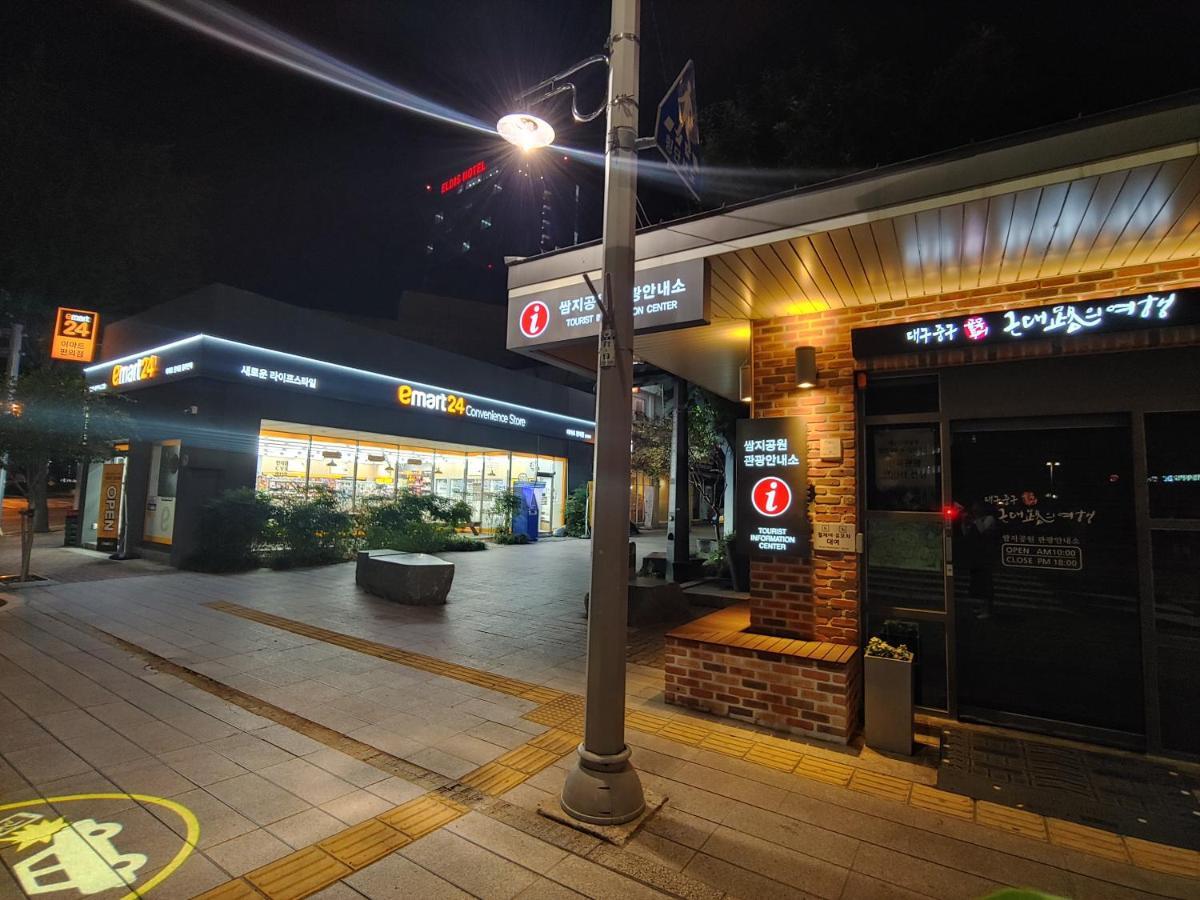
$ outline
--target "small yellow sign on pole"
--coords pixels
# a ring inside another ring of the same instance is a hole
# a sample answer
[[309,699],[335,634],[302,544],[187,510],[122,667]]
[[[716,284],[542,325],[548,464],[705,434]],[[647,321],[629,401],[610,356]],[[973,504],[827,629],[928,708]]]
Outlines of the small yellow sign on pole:
[[99,313],[92,311],[58,307],[56,314],[50,350],[50,358],[78,362],[91,362],[94,358],[99,327]]

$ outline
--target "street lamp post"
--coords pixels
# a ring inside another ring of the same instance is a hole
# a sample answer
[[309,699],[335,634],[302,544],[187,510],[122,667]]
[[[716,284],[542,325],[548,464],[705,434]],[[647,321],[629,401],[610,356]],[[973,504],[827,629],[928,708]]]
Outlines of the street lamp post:
[[585,730],[576,766],[568,773],[561,796],[563,810],[584,822],[608,825],[624,823],[639,816],[646,807],[640,781],[629,760],[630,752],[624,737],[625,653],[627,630],[630,453],[633,340],[633,305],[634,259],[640,0],[613,0],[605,161],[602,275],[601,285],[606,313],[601,335],[596,392],[596,426],[594,452],[594,517],[589,609]]
[[[602,277],[599,301],[603,315],[598,357],[594,457],[594,516],[588,630],[584,736],[575,767],[567,774],[560,800],[564,811],[579,821],[600,825],[617,825],[634,820],[646,809],[644,795],[624,737],[625,670],[629,513],[634,263],[640,0],[612,0],[605,164]],[[504,136],[519,146],[536,146],[534,135],[542,123],[535,117],[524,114],[507,118],[518,138]],[[541,100],[575,88],[561,79],[605,57],[592,57],[528,91],[548,90]],[[577,120],[586,121],[599,115],[581,116],[572,99],[572,110]]]

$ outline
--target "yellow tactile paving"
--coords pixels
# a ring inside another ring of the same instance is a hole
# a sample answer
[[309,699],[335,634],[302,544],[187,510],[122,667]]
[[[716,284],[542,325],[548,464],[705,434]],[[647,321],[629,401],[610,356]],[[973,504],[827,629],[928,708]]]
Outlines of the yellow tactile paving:
[[318,891],[351,873],[352,869],[316,846],[312,846],[293,853],[248,874],[245,878],[270,900],[297,900]]
[[408,844],[412,840],[407,835],[376,819],[371,819],[319,842],[318,846],[338,860],[353,869],[359,869]]
[[848,784],[855,771],[852,767],[810,756],[804,756],[796,768],[794,774],[815,780],[844,787]]
[[530,745],[560,756],[576,748],[580,744],[577,735],[558,729],[552,729],[526,743]]
[[979,824],[1043,841],[1047,840],[1045,821],[1041,815],[1024,810],[1004,806],[986,801],[978,801],[976,805],[976,820]]
[[552,765],[563,753],[556,753],[527,744],[500,756],[494,761],[500,764],[528,774],[534,774]]
[[524,782],[529,776],[528,774],[495,762],[490,762],[463,777],[460,783],[472,787],[489,796],[498,796]]
[[[1105,858],[1164,873],[1200,878],[1200,853],[1114,834],[985,801],[979,802],[900,778],[874,773],[799,752],[793,742],[719,723],[671,718],[640,710],[626,709],[627,726],[687,745],[700,746],[782,771],[965,820]],[[465,776],[460,782],[493,797],[506,792],[575,747],[583,730],[583,697],[346,635],[227,602],[208,603],[209,607],[243,618],[525,699],[540,705],[522,717],[554,729]],[[249,900],[260,897],[255,887],[272,898],[301,897],[320,888],[308,888],[341,862],[315,845],[202,895],[205,900]],[[378,817],[378,823],[414,840],[464,814],[467,808],[446,798],[426,795]],[[749,641],[760,636],[743,635],[745,611],[733,608],[677,628],[672,634],[692,640]],[[855,647],[798,641],[782,645],[770,642],[771,652],[843,660],[857,651]],[[271,879],[272,894],[259,881],[265,876]],[[335,841],[349,833],[345,832],[323,842]]]
[[754,745],[754,741],[746,738],[723,732],[712,732],[699,743],[700,747],[738,758],[743,757]]
[[1120,837],[1111,833],[1079,824],[1058,819],[1047,817],[1045,821],[1050,842],[1055,845],[1065,847],[1118,862],[1128,863],[1130,859],[1124,843]]
[[236,616],[377,657],[397,662],[410,667],[486,687],[496,691],[518,697],[531,692],[545,691],[555,694],[560,694],[534,684],[459,665],[425,655],[388,646],[227,602],[207,603],[210,608]]
[[564,696],[562,692],[543,687],[538,687],[520,694],[521,698],[525,699],[541,704],[549,703]]
[[672,720],[666,717],[637,710],[626,709],[626,724],[630,728],[650,733],[657,733]]
[[684,744],[697,745],[710,734],[712,730],[681,720],[673,720],[659,732],[661,736]]
[[403,804],[389,812],[376,817],[381,821],[403,832],[414,840],[460,817],[467,811],[466,807],[432,795],[426,795]]
[[1181,848],[1172,847],[1126,836],[1124,840],[1134,865],[1150,870],[1192,878],[1200,879],[1200,852]]
[[974,820],[974,801],[968,797],[944,791],[923,784],[913,783],[909,800],[911,806],[969,821]]
[[861,769],[856,769],[848,785],[853,790],[881,798],[903,802],[907,802],[912,783],[903,779]]
[[744,758],[748,761],[781,771],[792,772],[803,757],[801,753],[764,743],[754,743]]
[[256,890],[247,882],[241,879],[237,879],[226,883],[196,896],[193,900],[262,900],[263,895]]

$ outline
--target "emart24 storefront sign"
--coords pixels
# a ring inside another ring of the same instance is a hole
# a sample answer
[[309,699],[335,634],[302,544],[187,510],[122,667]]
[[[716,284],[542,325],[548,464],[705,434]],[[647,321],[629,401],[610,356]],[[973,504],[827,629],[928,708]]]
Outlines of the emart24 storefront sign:
[[737,532],[748,540],[751,553],[776,557],[809,557],[809,530],[806,512],[807,496],[806,428],[799,416],[740,420],[737,424],[735,455],[737,471]]
[[314,396],[387,407],[395,410],[455,418],[552,437],[588,442],[594,439],[594,425],[592,421],[457,390],[414,381],[206,335],[195,336],[83,369],[92,392],[123,392],[192,377],[210,378],[241,384],[253,384]]
[[[508,312],[507,347],[513,349],[560,344],[598,336],[601,329],[601,310],[596,298],[581,277],[575,284],[533,294],[510,298]],[[704,259],[697,259],[635,271],[632,298],[635,332],[651,332],[708,323],[708,300]],[[603,286],[596,284],[600,291],[603,299]]]

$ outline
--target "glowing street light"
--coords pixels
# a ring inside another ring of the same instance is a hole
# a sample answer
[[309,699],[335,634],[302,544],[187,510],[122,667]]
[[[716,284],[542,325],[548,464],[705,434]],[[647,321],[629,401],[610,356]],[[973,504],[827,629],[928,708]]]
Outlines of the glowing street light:
[[547,121],[527,113],[512,113],[504,116],[497,122],[497,132],[503,138],[526,152],[551,145],[555,137],[554,129]]

